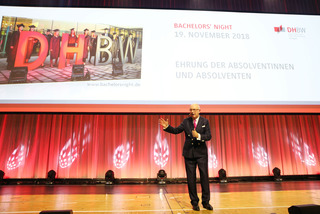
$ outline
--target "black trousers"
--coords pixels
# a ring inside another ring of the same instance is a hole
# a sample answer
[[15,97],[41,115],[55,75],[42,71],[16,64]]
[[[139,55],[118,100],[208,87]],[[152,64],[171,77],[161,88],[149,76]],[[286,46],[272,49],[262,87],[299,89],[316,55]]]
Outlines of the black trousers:
[[185,163],[187,178],[189,195],[191,200],[191,204],[196,206],[199,202],[199,198],[197,194],[196,179],[196,170],[197,166],[198,166],[200,174],[200,179],[202,191],[202,204],[207,203],[209,203],[210,197],[209,181],[208,168],[208,158],[206,155],[205,157],[195,158],[185,158]]

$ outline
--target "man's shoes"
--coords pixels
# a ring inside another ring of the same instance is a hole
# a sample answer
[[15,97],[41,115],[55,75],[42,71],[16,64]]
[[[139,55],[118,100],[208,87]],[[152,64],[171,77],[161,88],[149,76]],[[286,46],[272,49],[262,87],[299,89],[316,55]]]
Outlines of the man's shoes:
[[198,205],[192,205],[192,209],[196,211],[200,211],[200,209]]
[[209,203],[205,203],[204,205],[203,203],[203,207],[208,210],[213,210],[213,208]]

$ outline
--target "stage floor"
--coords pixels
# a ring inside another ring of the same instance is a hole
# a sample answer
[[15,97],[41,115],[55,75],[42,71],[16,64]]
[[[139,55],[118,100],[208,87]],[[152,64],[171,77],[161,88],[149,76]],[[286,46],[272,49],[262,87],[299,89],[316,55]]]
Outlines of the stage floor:
[[[50,186],[40,185],[11,185],[0,186],[0,214],[12,214],[17,213],[36,214],[43,210],[63,210],[72,209],[74,213],[128,213],[132,214],[137,213],[145,214],[150,213],[172,213],[176,214],[189,213],[243,214],[288,214],[288,208],[293,205],[308,204],[320,204],[320,181],[294,181],[277,183],[273,182],[230,183],[224,184],[210,183],[211,195],[210,203],[214,206],[214,211],[207,211],[200,206],[200,211],[193,211],[191,206],[186,184],[171,184],[163,186],[155,185],[116,185],[112,186],[98,185],[54,185]],[[201,192],[201,188],[198,184],[198,193]]]

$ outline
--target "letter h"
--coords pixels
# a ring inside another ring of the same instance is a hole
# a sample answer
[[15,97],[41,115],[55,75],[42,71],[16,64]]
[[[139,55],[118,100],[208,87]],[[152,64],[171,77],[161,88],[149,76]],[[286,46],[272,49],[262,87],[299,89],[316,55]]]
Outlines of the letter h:
[[61,44],[60,53],[59,58],[60,56],[58,68],[61,69],[65,67],[65,65],[66,57],[67,53],[76,53],[76,60],[75,64],[83,64],[83,59],[84,41],[84,35],[79,35],[77,45],[77,47],[68,47],[68,40],[69,34],[64,33],[62,36],[62,40]]

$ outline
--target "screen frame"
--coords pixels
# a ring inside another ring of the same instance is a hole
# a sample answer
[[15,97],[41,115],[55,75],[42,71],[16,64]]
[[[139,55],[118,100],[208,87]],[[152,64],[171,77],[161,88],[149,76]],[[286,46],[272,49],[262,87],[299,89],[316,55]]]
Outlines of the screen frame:
[[[0,112],[38,112],[45,113],[56,112],[79,113],[184,113],[188,112],[189,105],[185,104],[181,105],[168,105],[134,104],[65,104],[0,104]],[[205,105],[201,105],[201,113],[320,113],[320,105],[207,105],[203,104]]]
[[[45,103],[1,103],[0,99],[0,111],[4,113],[7,112],[21,112],[19,113],[28,112],[35,112],[50,113],[55,112],[78,113],[155,113],[183,113],[188,112],[189,104],[165,104],[161,105],[157,104],[82,104],[84,103],[76,104],[67,104]],[[277,104],[260,104],[256,105],[246,104],[241,105],[237,104],[201,104],[201,111],[205,113],[320,113],[320,105],[306,104],[297,105],[283,104],[275,105]],[[223,12],[234,13],[244,13],[289,15],[308,16],[319,16],[319,14],[284,13],[256,11],[213,10],[182,8],[151,8],[143,7],[145,8],[133,7],[109,7],[104,9],[110,9],[151,10],[163,10],[198,11]],[[83,7],[76,6],[72,7],[62,6],[28,5],[2,4],[0,7],[26,7],[31,8],[35,7],[42,8],[68,8],[72,9],[79,8],[85,9],[86,8],[98,8],[100,7],[81,6]]]

